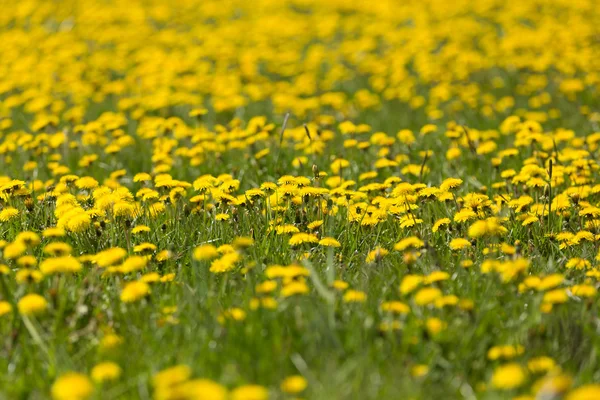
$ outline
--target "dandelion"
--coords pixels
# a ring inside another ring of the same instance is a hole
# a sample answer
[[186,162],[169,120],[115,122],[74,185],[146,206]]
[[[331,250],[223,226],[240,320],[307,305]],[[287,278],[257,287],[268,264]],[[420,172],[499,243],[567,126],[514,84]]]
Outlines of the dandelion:
[[11,207],[7,207],[0,211],[0,222],[7,222],[19,215],[19,211],[15,208]]
[[158,262],[163,262],[168,260],[172,258],[173,257],[173,253],[171,251],[167,250],[162,250],[156,254],[155,259]]
[[523,368],[518,364],[514,363],[508,363],[510,364],[505,364],[495,369],[491,382],[494,387],[500,389],[505,390],[509,390],[517,388],[521,386],[524,382],[526,378],[525,372]]
[[59,376],[52,386],[51,390],[52,398],[55,400],[84,400],[90,398],[93,393],[93,386],[89,378],[85,375],[74,372],[69,372]]
[[421,285],[424,280],[423,276],[413,275],[410,274],[403,277],[402,281],[399,288],[400,293],[403,295],[407,294],[413,291],[420,285]]
[[548,397],[552,397],[561,396],[571,388],[573,379],[569,375],[563,374],[549,374],[548,376],[539,380],[534,383],[534,390],[537,389],[535,394],[539,397],[545,396]]
[[469,240],[461,238],[455,238],[450,241],[449,245],[450,249],[455,250],[461,250],[471,246],[471,242]]
[[590,385],[585,385],[573,390],[569,392],[565,398],[565,400],[591,400],[598,399],[600,395],[600,384],[588,384]]
[[588,260],[580,258],[570,258],[566,265],[566,268],[572,269],[576,269],[580,270],[590,268],[592,264]]
[[37,246],[40,242],[40,237],[34,232],[21,232],[16,236],[15,241],[19,241],[26,245],[28,247],[33,247]]
[[138,234],[150,232],[151,230],[148,226],[142,225],[138,225],[132,229],[132,234],[136,235]]
[[316,235],[307,233],[296,233],[290,238],[288,242],[291,246],[295,246],[300,245],[306,243],[316,243],[320,242]]
[[17,259],[17,263],[20,267],[27,268],[32,268],[37,264],[37,260],[34,256],[28,255],[24,255],[26,256],[22,256]]
[[419,364],[414,366],[411,368],[411,375],[418,378],[427,375],[429,372],[429,367],[423,364]]
[[420,306],[423,306],[431,304],[442,296],[442,292],[438,288],[432,287],[428,287],[419,290],[415,295],[414,299],[416,304]]
[[299,375],[294,375],[286,378],[282,381],[280,387],[283,392],[290,394],[295,394],[300,393],[305,390],[308,385],[306,379]]
[[451,222],[452,221],[448,218],[443,218],[438,220],[433,224],[432,228],[432,232],[437,232],[442,226],[446,226],[450,224]]
[[43,274],[48,275],[59,273],[76,273],[81,271],[82,267],[80,262],[76,258],[68,256],[60,257],[47,259],[43,261],[40,265],[40,270]]
[[108,350],[114,349],[121,345],[124,341],[124,339],[120,336],[114,333],[107,333],[100,341],[100,349],[105,351]]
[[5,301],[0,301],[0,317],[1,317],[12,312],[12,306],[9,302]]
[[154,375],[152,379],[152,384],[156,389],[172,387],[176,385],[184,382],[188,380],[191,376],[192,372],[190,368],[186,365],[178,365],[166,369],[159,372]]
[[152,243],[145,242],[137,245],[135,245],[133,249],[134,253],[151,253],[157,250],[157,246],[156,245]]
[[230,215],[225,213],[220,213],[216,215],[215,216],[215,220],[220,221],[226,221],[230,219]]
[[500,224],[497,218],[492,217],[485,220],[481,220],[477,221],[470,226],[468,231],[469,237],[478,238],[487,235],[493,236],[494,235],[500,235],[506,233],[507,229]]
[[287,225],[279,225],[275,227],[275,230],[278,235],[280,235],[292,233],[299,233],[300,231],[296,226],[289,224],[285,224]]
[[381,304],[381,309],[382,311],[391,312],[397,314],[408,314],[410,311],[410,307],[404,303],[397,301],[392,301],[388,302],[385,302]]
[[45,238],[53,238],[65,236],[66,234],[65,230],[63,228],[55,227],[50,227],[52,228],[47,228],[43,231],[42,236]]
[[386,249],[380,247],[376,247],[376,248],[368,253],[365,262],[368,263],[378,262],[382,260],[384,256],[388,255],[389,253],[390,252]]
[[346,282],[339,280],[334,280],[331,286],[337,290],[342,291],[346,290],[349,286],[350,285]]
[[217,257],[219,254],[216,247],[212,245],[208,244],[196,247],[194,250],[193,257],[196,260],[209,260]]
[[450,279],[450,277],[449,273],[442,271],[435,271],[423,278],[423,283],[426,284],[430,284],[436,282],[444,281]]
[[127,303],[135,302],[149,295],[150,293],[150,288],[147,283],[139,281],[127,283],[123,289],[121,293],[120,298],[122,302]]
[[102,383],[118,379],[121,375],[122,371],[119,365],[113,362],[108,361],[97,364],[92,368],[91,372],[91,376],[93,381],[98,383]]
[[257,385],[246,385],[235,388],[230,394],[231,400],[267,400],[269,396],[267,389],[261,386]]
[[45,246],[43,250],[46,254],[56,257],[60,257],[68,255],[72,252],[72,248],[69,244],[62,242],[53,242]]
[[341,245],[335,238],[327,237],[325,237],[318,242],[319,244],[320,245],[326,247],[340,247]]
[[450,191],[450,190],[458,188],[463,182],[463,180],[458,178],[448,178],[442,182],[440,186],[440,190],[444,192]]
[[305,294],[309,292],[309,289],[305,282],[301,281],[291,282],[287,284],[282,288],[280,293],[282,297],[289,297],[291,296]]
[[233,242],[232,244],[234,248],[239,249],[245,249],[253,245],[255,240],[250,237],[236,237]]
[[123,273],[129,273],[142,270],[146,267],[148,260],[146,257],[138,256],[131,256],[124,260],[120,267]]
[[544,294],[543,301],[545,303],[552,304],[556,304],[565,303],[568,299],[568,295],[566,290],[564,289],[555,289]]
[[366,293],[361,291],[355,290],[347,290],[344,294],[343,299],[345,303],[360,303],[365,302],[367,297]]
[[413,236],[414,237],[409,237],[402,240],[394,245],[394,249],[398,251],[404,251],[409,248],[419,249],[423,247],[424,246],[424,242],[418,238]]
[[27,268],[19,270],[15,275],[15,279],[17,283],[24,284],[38,283],[43,279],[44,275],[41,271]]
[[447,324],[443,321],[438,318],[432,317],[433,318],[428,318],[426,321],[426,328],[428,333],[433,336],[437,335],[447,327]]
[[94,189],[99,186],[98,181],[97,182],[94,178],[87,176],[89,177],[83,177],[78,179],[75,183],[76,187],[80,189],[89,190]]
[[459,223],[468,221],[476,218],[478,216],[477,215],[472,209],[468,208],[464,208],[456,213],[454,216],[454,221]]
[[27,316],[34,315],[38,315],[44,313],[48,307],[48,303],[45,298],[40,295],[36,294],[27,294],[18,301],[17,306],[20,314]]
[[71,232],[76,233],[80,233],[88,229],[91,224],[91,220],[90,216],[86,213],[80,213],[75,215],[69,219],[66,225],[67,229]]
[[210,272],[218,274],[222,273],[227,272],[235,268],[235,265],[241,258],[239,254],[235,252],[231,252],[233,253],[228,253],[217,259],[212,262],[210,268]]
[[225,320],[228,319],[236,321],[243,321],[246,317],[246,312],[240,308],[234,307],[225,311],[220,315],[218,319],[221,324],[225,323]]
[[544,356],[531,359],[527,364],[529,371],[533,373],[541,373],[553,370],[556,366],[556,362],[552,358]]
[[114,248],[110,248],[96,254],[94,258],[99,267],[108,267],[117,263],[121,261],[127,254],[127,250],[120,248],[116,247]]
[[193,379],[177,386],[177,393],[183,393],[188,398],[197,399],[226,400],[228,397],[227,389],[218,383],[205,379]]
[[543,291],[554,288],[558,286],[564,282],[565,277],[561,274],[551,274],[539,280],[539,281],[535,287],[538,291]]
[[23,243],[19,241],[14,242],[6,245],[3,250],[3,257],[10,260],[11,259],[15,259],[21,256],[27,249],[27,247]]
[[314,221],[308,224],[307,227],[310,230],[315,230],[322,226],[323,224],[323,220],[316,220],[318,221]]

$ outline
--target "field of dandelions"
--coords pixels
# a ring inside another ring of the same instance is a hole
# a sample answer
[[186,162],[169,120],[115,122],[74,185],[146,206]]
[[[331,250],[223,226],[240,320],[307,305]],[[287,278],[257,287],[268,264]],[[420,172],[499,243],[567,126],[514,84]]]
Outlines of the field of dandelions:
[[1,3],[0,26],[0,399],[106,400],[433,399],[600,400],[600,46],[600,8],[595,0],[255,0],[27,0]]

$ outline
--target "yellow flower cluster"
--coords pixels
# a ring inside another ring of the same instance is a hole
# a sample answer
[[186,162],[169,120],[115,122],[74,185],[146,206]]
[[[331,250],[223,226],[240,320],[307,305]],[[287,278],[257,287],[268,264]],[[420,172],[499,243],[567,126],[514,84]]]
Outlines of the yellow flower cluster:
[[446,397],[584,400],[599,397],[596,335],[600,283],[600,9],[594,0],[369,1],[357,0],[171,0],[73,0],[55,1],[25,0],[5,7],[0,16],[0,299],[0,398],[52,397],[57,400],[118,398],[263,400],[269,398],[442,398]]

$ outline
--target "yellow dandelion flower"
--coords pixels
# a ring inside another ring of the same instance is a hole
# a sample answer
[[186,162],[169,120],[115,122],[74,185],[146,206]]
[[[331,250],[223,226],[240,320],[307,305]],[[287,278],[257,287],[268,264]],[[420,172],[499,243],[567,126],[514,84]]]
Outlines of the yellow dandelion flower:
[[91,376],[93,381],[98,383],[102,383],[118,379],[121,375],[122,371],[121,367],[117,364],[113,362],[108,361],[97,364],[92,368],[91,372]]
[[86,177],[82,177],[76,180],[75,184],[77,188],[87,190],[95,189],[99,185],[97,181],[93,178],[88,176]]
[[588,384],[590,385],[585,385],[573,390],[569,392],[565,398],[565,400],[595,400],[600,398],[600,384]]
[[209,260],[218,257],[219,253],[214,245],[209,244],[205,244],[195,248],[193,254],[193,258],[196,260]]
[[282,297],[289,297],[291,296],[305,294],[309,292],[309,289],[305,282],[301,281],[293,281],[288,283],[281,289],[280,293]]
[[66,234],[65,230],[63,228],[55,227],[49,227],[51,228],[47,228],[42,232],[42,236],[46,238],[52,238],[65,236]]
[[316,235],[307,233],[297,233],[293,235],[292,236],[288,242],[291,246],[295,246],[300,245],[304,243],[318,243],[319,241],[318,237]]
[[399,289],[400,293],[403,295],[407,294],[411,292],[421,285],[424,280],[424,277],[417,275],[413,275],[409,274],[409,275],[404,276],[401,282]]
[[394,249],[398,251],[403,251],[409,248],[419,249],[423,247],[424,246],[424,242],[422,240],[415,236],[411,236],[402,240],[394,245]]
[[318,221],[314,221],[308,224],[307,227],[310,230],[315,230],[322,226],[323,224],[323,220],[316,220]]
[[429,372],[429,368],[427,365],[423,364],[419,364],[414,366],[411,368],[411,375],[418,378],[427,375]]
[[385,256],[389,254],[389,252],[387,249],[380,247],[376,247],[376,248],[368,253],[365,262],[368,263],[372,263],[381,261]]
[[463,180],[458,178],[447,178],[441,183],[440,188],[441,191],[446,192],[459,187],[463,182]]
[[462,238],[455,238],[450,241],[449,245],[450,249],[455,250],[461,250],[471,246],[471,242],[469,240]]
[[15,208],[11,207],[7,207],[0,211],[0,222],[7,222],[16,217],[19,215],[19,210]]
[[24,269],[20,269],[15,275],[15,280],[20,284],[27,284],[36,283],[40,282],[43,278],[44,274],[38,270],[30,269],[26,268]]
[[12,312],[12,306],[9,302],[5,301],[0,301],[0,317],[1,317]]
[[237,388],[231,391],[230,396],[230,400],[267,400],[269,396],[268,390],[265,387],[257,385],[245,385]]
[[185,365],[178,365],[163,370],[157,373],[153,376],[152,383],[155,388],[156,389],[172,387],[176,385],[184,382],[188,380],[191,376],[192,372],[189,366]]
[[332,283],[332,287],[337,290],[342,291],[346,290],[349,286],[350,285],[346,282],[341,280],[334,280]]
[[468,208],[464,208],[454,214],[454,221],[459,223],[468,221],[476,218],[478,216],[477,215],[472,209]]
[[228,214],[224,213],[220,213],[216,215],[215,216],[215,220],[220,221],[225,221],[229,220],[231,216]]
[[367,294],[365,292],[356,290],[348,290],[344,293],[343,300],[346,303],[360,303],[365,302],[367,298]]
[[221,385],[208,379],[194,379],[180,384],[176,386],[176,394],[180,393],[183,394],[184,398],[191,399],[222,400],[226,400],[228,397],[227,389]]
[[76,273],[81,271],[82,267],[81,263],[75,258],[70,256],[65,256],[63,257],[59,257],[47,259],[43,261],[40,265],[40,271],[45,275],[49,275],[57,273]]
[[254,243],[254,239],[250,237],[246,237],[244,236],[242,237],[236,237],[232,243],[232,246],[236,249],[245,249],[253,245]]
[[120,296],[121,301],[125,303],[129,303],[137,301],[149,295],[151,291],[147,283],[139,281],[135,281],[127,284],[123,289]]
[[138,225],[132,229],[132,234],[136,235],[137,234],[148,232],[152,231],[151,230],[148,226],[142,225]]
[[426,320],[426,324],[425,324],[427,331],[429,335],[434,336],[438,334],[442,331],[447,327],[447,323],[435,317],[431,317]]
[[319,244],[320,245],[326,247],[339,247],[341,246],[340,242],[335,239],[336,238],[329,237],[325,237],[318,242]]
[[388,301],[390,302],[385,302],[380,305],[382,311],[390,312],[398,314],[408,314],[410,311],[410,307],[406,304],[399,301]]
[[74,372],[68,372],[58,377],[52,386],[51,390],[52,398],[55,400],[84,400],[90,398],[93,393],[93,386],[89,378],[85,375]]
[[446,226],[450,224],[451,222],[452,221],[448,218],[443,218],[438,220],[437,220],[432,227],[432,232],[437,232],[442,226]]
[[20,314],[28,316],[31,315],[38,315],[44,313],[48,307],[48,303],[45,298],[40,295],[36,294],[27,294],[18,301],[17,306]]
[[427,287],[419,290],[415,295],[414,300],[417,305],[422,306],[431,304],[437,300],[438,298],[442,297],[442,293],[440,289],[433,287]]
[[520,365],[516,363],[509,363],[496,368],[493,374],[491,383],[495,388],[505,390],[511,390],[520,387],[524,383],[526,376],[524,369]]
[[281,383],[280,387],[283,392],[290,394],[296,394],[301,392],[305,390],[308,385],[307,381],[303,376],[299,375],[293,375],[295,376],[290,376],[284,379]]
[[100,341],[100,349],[103,350],[108,350],[113,349],[121,345],[124,341],[124,339],[120,336],[114,333],[107,333]]

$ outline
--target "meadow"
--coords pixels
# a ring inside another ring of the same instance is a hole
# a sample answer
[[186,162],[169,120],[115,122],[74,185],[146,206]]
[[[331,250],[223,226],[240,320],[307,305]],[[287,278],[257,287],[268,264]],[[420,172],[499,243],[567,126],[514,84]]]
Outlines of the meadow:
[[600,326],[598,292],[600,277],[600,9],[594,0],[255,0],[24,0],[0,5],[0,399],[106,400],[433,399],[600,400]]

